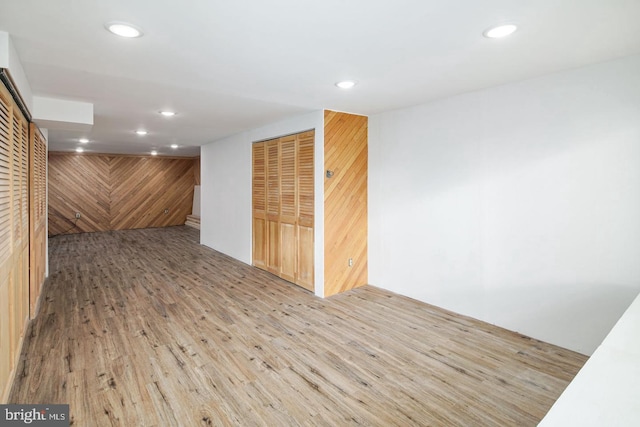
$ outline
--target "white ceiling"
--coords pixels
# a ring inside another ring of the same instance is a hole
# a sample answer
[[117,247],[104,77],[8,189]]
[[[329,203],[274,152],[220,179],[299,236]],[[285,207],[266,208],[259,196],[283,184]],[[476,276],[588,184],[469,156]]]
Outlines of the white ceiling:
[[[94,103],[94,126],[88,135],[74,131],[50,130],[51,150],[73,150],[79,137],[89,136],[88,151],[147,154],[154,147],[164,154],[197,155],[202,144],[283,118],[322,108],[369,114],[405,107],[452,95],[633,54],[640,53],[640,1],[636,0],[303,0],[187,0],[0,0],[0,30],[10,33],[35,95]],[[143,38],[123,39],[106,32],[104,24],[113,20],[130,22],[145,30]],[[503,22],[516,22],[521,29],[506,39],[492,40],[482,37],[484,29]],[[335,88],[334,82],[354,78],[359,84],[349,92]],[[162,109],[175,109],[179,115],[166,119],[157,113]],[[133,133],[138,126],[148,129],[149,135],[141,138]],[[174,151],[167,146],[177,142],[182,148]]]

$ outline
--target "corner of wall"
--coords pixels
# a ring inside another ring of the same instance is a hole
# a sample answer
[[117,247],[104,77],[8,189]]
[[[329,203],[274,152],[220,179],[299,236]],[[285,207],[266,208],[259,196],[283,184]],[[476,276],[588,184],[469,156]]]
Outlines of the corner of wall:
[[0,31],[0,68],[4,68],[8,70],[9,74],[19,93],[22,100],[29,111],[33,112],[33,96],[31,87],[21,62],[9,33]]

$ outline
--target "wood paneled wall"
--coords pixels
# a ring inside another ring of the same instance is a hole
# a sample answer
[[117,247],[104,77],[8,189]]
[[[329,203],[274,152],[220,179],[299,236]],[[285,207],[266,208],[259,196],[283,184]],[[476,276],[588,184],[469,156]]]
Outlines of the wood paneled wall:
[[[49,234],[54,235],[70,233],[170,226],[184,224],[187,215],[191,214],[195,181],[195,159],[104,155],[95,155],[60,153],[49,153]],[[80,220],[75,218],[76,211],[81,214]]]
[[324,133],[325,169],[333,172],[333,176],[328,179],[325,175],[324,198],[324,238],[325,250],[324,293],[327,297],[368,283],[368,261],[367,248],[368,234],[367,201],[368,145],[368,117],[326,110],[324,116]]
[[5,402],[14,374],[29,316],[29,246],[30,242],[29,223],[29,124],[4,85],[0,83],[0,392],[1,402]]
[[201,185],[201,165],[200,158],[196,158],[194,162],[194,173],[195,185]]

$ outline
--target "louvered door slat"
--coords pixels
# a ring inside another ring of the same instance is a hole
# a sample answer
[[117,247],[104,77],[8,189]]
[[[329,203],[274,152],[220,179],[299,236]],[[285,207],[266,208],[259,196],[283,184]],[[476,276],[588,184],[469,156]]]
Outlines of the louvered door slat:
[[[29,227],[29,147],[28,126],[25,120],[22,125],[21,140],[21,211],[22,229],[26,231]],[[25,239],[24,245],[28,245],[28,239]]]
[[34,162],[35,182],[34,186],[35,196],[34,202],[35,204],[36,222],[44,224],[46,217],[47,208],[46,203],[46,188],[47,158],[47,148],[44,139],[38,132],[38,139],[39,143],[35,145]]
[[30,196],[29,200],[30,206],[29,212],[30,224],[30,290],[29,306],[31,318],[35,317],[37,305],[45,278],[46,258],[46,224],[47,218],[45,213],[46,207],[46,142],[36,125],[31,124],[30,129],[29,160],[31,165],[29,174],[30,182]]
[[[252,150],[252,159],[253,176],[252,180],[253,220],[253,265],[267,270],[285,279],[313,291],[314,287],[314,175],[314,147],[315,131],[308,131],[299,134],[291,135],[272,140],[254,143]],[[264,205],[264,218],[261,210]]]
[[275,140],[266,142],[267,148],[267,213],[270,215],[280,215],[280,199],[279,176],[278,177],[279,169],[279,147],[278,140]]
[[252,220],[253,224],[252,253],[253,265],[262,269],[266,269],[267,243],[266,204],[266,158],[265,153],[266,147],[266,143],[255,143],[252,148],[252,201],[253,207]]
[[0,392],[7,391],[7,380],[16,367],[20,345],[28,315],[29,299],[29,229],[28,212],[29,182],[28,177],[29,165],[27,157],[28,149],[28,137],[25,133],[27,122],[4,85],[0,85],[0,296]]
[[280,139],[280,189],[281,215],[291,217],[295,217],[296,213],[296,197],[295,186],[296,172],[295,168],[296,164],[296,136],[288,136]]
[[2,266],[7,262],[12,244],[11,239],[11,172],[10,167],[11,145],[10,125],[12,121],[10,116],[9,101],[2,92],[0,95],[0,266]]
[[280,161],[279,148],[279,142],[278,139],[266,142],[267,150],[267,205],[266,209],[267,213],[267,270],[278,275],[280,274],[280,231],[279,227],[280,205],[279,166]]
[[16,249],[22,244],[22,225],[20,220],[21,216],[21,137],[20,120],[17,115],[13,115],[13,121],[12,144],[11,176],[12,186],[12,210],[13,234],[15,249]]
[[314,290],[314,167],[314,143],[315,133],[311,131],[298,135],[297,148],[297,186],[298,190],[297,199],[297,234],[298,234],[297,284],[309,290]]
[[297,245],[296,212],[296,135],[290,136],[279,138],[280,152],[280,163],[279,167],[280,185],[280,219],[279,223],[280,231],[280,277],[291,282],[295,282],[296,278]]
[[253,158],[253,209],[256,211],[264,212],[266,207],[266,185],[265,181],[266,177],[265,158],[265,143],[255,143],[252,148]]

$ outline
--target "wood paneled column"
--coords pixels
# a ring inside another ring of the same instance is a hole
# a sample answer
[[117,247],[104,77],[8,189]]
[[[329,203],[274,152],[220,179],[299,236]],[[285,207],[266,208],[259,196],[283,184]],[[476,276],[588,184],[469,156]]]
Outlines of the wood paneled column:
[[368,209],[367,185],[368,163],[368,117],[326,110],[324,114],[324,138],[325,168],[331,176],[325,176],[324,197],[324,296],[333,295],[368,283]]

